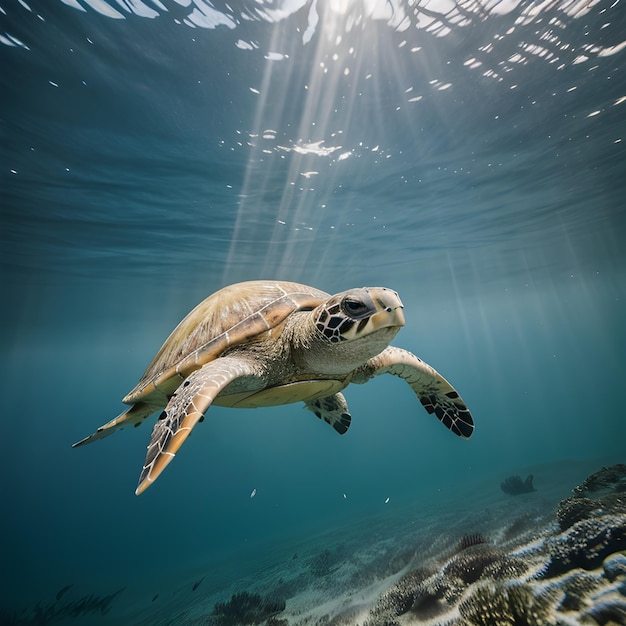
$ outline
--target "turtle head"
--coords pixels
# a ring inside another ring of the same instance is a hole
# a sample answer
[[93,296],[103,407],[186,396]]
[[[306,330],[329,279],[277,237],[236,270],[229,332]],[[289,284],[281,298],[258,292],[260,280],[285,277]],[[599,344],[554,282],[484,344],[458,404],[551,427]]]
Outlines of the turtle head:
[[313,311],[315,327],[329,342],[334,343],[357,340],[375,334],[385,341],[385,347],[405,323],[402,303],[397,293],[391,289],[379,287],[367,287],[342,292],[331,297]]

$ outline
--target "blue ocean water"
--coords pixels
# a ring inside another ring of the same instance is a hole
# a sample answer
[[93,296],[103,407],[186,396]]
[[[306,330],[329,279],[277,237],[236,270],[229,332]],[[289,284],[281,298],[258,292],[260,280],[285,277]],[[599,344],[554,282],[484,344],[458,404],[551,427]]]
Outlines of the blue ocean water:
[[[498,492],[501,479],[531,467],[560,468],[564,496],[582,471],[624,460],[623,378],[626,371],[626,13],[620,0],[576,1],[249,0],[229,3],[190,0],[0,0],[0,267],[3,293],[2,332],[2,609],[19,614],[62,597],[106,596],[124,588],[109,612],[62,618],[71,623],[137,623],[156,608],[163,623],[178,623],[165,600],[190,581],[205,580],[194,593],[217,593],[285,558],[320,535],[337,533],[410,506],[429,512],[437,502],[470,510],[475,486]],[[133,387],[169,332],[199,301],[226,284],[259,278],[295,280],[332,293],[364,284],[396,288],[405,304],[406,326],[393,341],[436,367],[461,392],[477,423],[470,441],[458,440],[424,411],[403,381],[386,376],[346,390],[354,423],[343,438],[296,405],[247,411],[213,407],[157,484],[139,498],[134,495],[151,424],[75,450],[69,446],[122,411],[121,398]]]

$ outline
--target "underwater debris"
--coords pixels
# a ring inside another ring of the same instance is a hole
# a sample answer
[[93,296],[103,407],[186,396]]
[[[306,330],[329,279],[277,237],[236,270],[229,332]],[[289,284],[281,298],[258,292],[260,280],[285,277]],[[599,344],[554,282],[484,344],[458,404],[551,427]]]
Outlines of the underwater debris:
[[[284,611],[286,604],[285,599],[269,598],[263,598],[260,594],[244,592],[232,594],[230,601],[216,603],[211,616],[213,620],[209,623],[214,623],[220,626],[258,625]],[[273,624],[277,624],[277,620],[273,620]]]
[[194,583],[192,590],[193,591],[197,590],[197,589],[203,581],[205,577],[203,576],[201,579]]
[[516,474],[505,479],[500,486],[502,491],[510,495],[519,495],[524,493],[528,493],[536,491],[533,485],[533,475],[529,475],[524,481]]

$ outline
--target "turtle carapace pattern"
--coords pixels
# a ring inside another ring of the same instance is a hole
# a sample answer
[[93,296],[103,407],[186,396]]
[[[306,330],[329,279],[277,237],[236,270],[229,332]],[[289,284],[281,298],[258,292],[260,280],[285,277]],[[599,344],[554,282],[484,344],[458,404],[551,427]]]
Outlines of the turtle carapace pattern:
[[394,290],[381,287],[358,288],[331,295],[308,286],[285,281],[249,281],[228,286],[209,296],[184,318],[161,347],[137,385],[122,401],[131,407],[73,446],[80,446],[104,437],[125,426],[137,426],[158,410],[161,414],[154,427],[136,493],[140,494],[156,480],[212,404],[236,408],[251,408],[304,402],[304,406],[340,434],[346,433],[352,420],[347,403],[341,391],[351,383],[361,384],[378,375],[388,373],[404,379],[411,387],[428,413],[434,414],[453,434],[466,439],[472,435],[474,424],[470,413],[459,394],[437,371],[410,352],[388,345],[405,323],[402,301]]

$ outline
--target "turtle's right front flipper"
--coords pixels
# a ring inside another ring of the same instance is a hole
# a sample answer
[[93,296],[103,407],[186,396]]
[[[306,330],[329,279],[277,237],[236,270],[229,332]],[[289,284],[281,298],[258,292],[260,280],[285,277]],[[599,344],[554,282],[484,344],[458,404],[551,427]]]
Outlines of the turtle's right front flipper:
[[154,426],[145,462],[136,492],[138,496],[151,485],[171,461],[196,424],[200,421],[217,395],[232,381],[245,376],[258,376],[258,369],[251,363],[246,360],[233,357],[223,357],[205,365],[188,376],[177,390]]
[[429,414],[434,414],[444,426],[461,438],[469,439],[474,431],[474,422],[469,410],[456,389],[432,367],[410,352],[390,345],[381,353],[371,359],[355,372],[351,382],[362,384],[371,378],[388,372],[405,380],[411,387],[423,406]]

